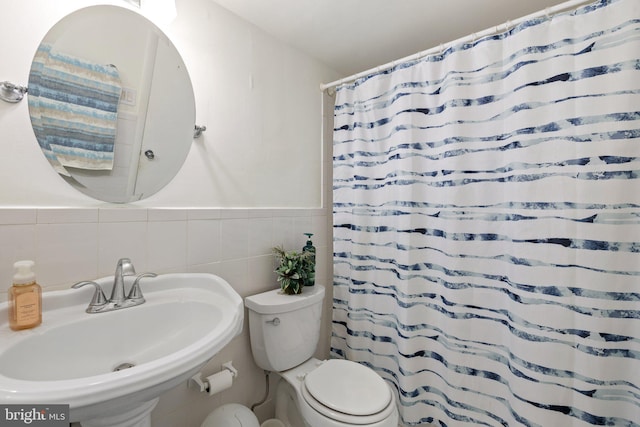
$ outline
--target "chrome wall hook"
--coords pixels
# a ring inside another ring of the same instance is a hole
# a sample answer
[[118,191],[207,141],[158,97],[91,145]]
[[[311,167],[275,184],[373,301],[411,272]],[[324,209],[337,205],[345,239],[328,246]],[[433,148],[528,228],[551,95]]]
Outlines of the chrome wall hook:
[[26,86],[17,85],[7,81],[5,81],[0,83],[0,99],[1,99],[7,102],[14,103],[21,101],[28,90]]
[[206,131],[206,126],[203,126],[195,125],[194,132],[194,138],[198,138],[201,136],[202,132]]

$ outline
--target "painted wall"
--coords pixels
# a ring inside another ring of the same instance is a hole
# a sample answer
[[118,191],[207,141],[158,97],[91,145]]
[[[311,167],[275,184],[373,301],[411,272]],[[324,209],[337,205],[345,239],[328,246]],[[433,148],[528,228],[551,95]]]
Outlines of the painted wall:
[[[11,281],[13,261],[33,258],[39,283],[48,291],[67,288],[75,282],[113,274],[118,257],[131,257],[138,271],[173,272],[211,272],[225,278],[242,297],[277,287],[270,247],[281,244],[287,249],[300,249],[306,241],[303,232],[313,232],[318,252],[318,281],[327,284],[331,279],[331,99],[320,94],[319,84],[340,77],[313,59],[284,45],[207,0],[177,0],[178,18],[166,30],[188,66],[196,94],[197,123],[209,129],[193,143],[186,164],[176,178],[155,196],[136,204],[114,205],[95,201],[71,189],[51,170],[38,147],[30,125],[27,103],[0,105],[0,301],[4,301]],[[220,370],[222,363],[232,359],[240,374],[231,389],[212,397],[188,389],[186,383],[164,394],[153,414],[153,427],[198,426],[210,411],[223,403],[238,402],[249,406],[264,397],[264,375],[251,358],[247,320],[243,332],[202,370],[205,376]],[[99,1],[85,0],[4,0],[4,15],[29,17],[28,25],[20,19],[8,20],[0,29],[0,38],[13,41],[3,45],[3,59],[0,63],[0,79],[26,85],[33,52],[48,29],[64,15]],[[331,295],[330,286],[325,300],[322,339],[317,352],[319,358],[328,356]],[[255,410],[262,420],[273,415],[273,401]],[[114,0],[108,4],[125,4]]]

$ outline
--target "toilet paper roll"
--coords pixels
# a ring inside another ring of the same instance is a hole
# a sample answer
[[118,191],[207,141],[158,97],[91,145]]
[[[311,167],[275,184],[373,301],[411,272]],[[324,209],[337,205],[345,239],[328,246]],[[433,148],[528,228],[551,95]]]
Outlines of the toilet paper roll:
[[233,374],[228,370],[224,370],[208,377],[205,379],[209,386],[207,391],[209,395],[212,395],[218,393],[231,387],[233,382]]

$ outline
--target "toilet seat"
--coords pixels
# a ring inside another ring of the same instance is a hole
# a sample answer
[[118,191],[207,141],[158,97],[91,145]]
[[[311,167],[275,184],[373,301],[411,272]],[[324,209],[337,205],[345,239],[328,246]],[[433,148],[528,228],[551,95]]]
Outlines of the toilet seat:
[[332,359],[325,362],[306,375],[301,388],[303,398],[312,408],[327,417],[343,423],[359,425],[371,424],[381,421],[390,415],[395,407],[390,388],[381,377],[372,370],[355,362],[344,360]]

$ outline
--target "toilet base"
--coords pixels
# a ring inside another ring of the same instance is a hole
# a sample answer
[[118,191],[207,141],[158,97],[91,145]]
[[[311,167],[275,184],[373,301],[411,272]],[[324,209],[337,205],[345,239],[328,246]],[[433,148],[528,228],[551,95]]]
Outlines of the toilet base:
[[281,378],[278,382],[276,392],[276,403],[275,414],[277,419],[283,422],[286,427],[311,427],[302,417],[298,408],[298,404],[295,390],[293,388],[288,382]]

